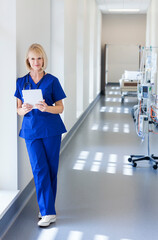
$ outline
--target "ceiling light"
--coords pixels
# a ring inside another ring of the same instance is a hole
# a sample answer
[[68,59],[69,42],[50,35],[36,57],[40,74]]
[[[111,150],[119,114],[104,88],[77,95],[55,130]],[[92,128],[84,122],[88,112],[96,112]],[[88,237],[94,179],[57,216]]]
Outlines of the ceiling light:
[[139,9],[110,9],[107,11],[112,12],[138,12],[141,10]]

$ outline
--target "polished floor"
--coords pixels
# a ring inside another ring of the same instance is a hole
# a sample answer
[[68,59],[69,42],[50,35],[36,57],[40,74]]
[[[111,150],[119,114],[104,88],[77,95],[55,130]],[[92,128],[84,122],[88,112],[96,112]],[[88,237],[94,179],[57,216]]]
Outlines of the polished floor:
[[[137,167],[133,168],[127,160],[130,154],[147,154],[147,141],[142,142],[140,138],[136,135],[134,122],[131,115],[131,107],[136,104],[136,98],[132,97],[126,97],[124,104],[121,104],[120,92],[118,86],[108,86],[106,97],[102,97],[69,143],[67,147],[61,155],[58,179],[58,191],[56,207],[57,211],[57,222],[46,229],[37,227],[37,221],[38,209],[35,194],[30,200],[8,232],[2,240],[158,240],[158,170],[154,170],[149,162],[139,162]],[[158,135],[151,135],[150,145],[152,153],[158,154],[157,139]]]

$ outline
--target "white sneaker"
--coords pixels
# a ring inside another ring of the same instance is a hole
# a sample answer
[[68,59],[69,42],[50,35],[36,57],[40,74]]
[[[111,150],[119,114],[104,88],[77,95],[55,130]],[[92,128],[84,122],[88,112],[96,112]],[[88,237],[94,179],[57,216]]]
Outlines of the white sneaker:
[[38,217],[40,220],[42,217],[41,212],[39,212]]
[[41,217],[43,218],[38,222],[38,226],[44,227],[48,226],[52,223],[56,222],[56,215],[46,215]]

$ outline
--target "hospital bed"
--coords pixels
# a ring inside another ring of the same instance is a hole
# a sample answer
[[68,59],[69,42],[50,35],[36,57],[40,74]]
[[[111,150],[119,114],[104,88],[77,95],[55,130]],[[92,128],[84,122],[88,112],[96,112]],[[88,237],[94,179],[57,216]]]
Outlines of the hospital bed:
[[123,104],[125,96],[137,96],[137,85],[139,81],[140,77],[140,72],[136,71],[125,71],[123,75],[122,74],[122,78],[119,81],[120,85],[121,97],[121,101]]

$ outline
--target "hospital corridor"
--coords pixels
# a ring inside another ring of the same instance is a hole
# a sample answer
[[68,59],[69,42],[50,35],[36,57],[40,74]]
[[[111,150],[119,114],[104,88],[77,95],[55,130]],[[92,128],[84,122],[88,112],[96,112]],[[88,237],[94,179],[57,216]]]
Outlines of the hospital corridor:
[[[157,186],[158,172],[152,168],[152,165],[147,162],[140,162],[135,169],[127,160],[130,154],[143,154],[147,152],[146,142],[142,143],[135,132],[134,122],[131,113],[131,108],[136,102],[136,97],[127,97],[123,106],[121,100],[119,86],[114,85],[106,87],[106,97],[101,97],[80,127],[70,141],[60,157],[60,163],[58,179],[58,190],[56,207],[57,209],[57,222],[51,225],[46,229],[37,227],[36,223],[38,211],[35,192],[14,223],[4,237],[3,240],[45,240],[119,240],[148,240],[146,239],[156,240],[157,236],[158,208],[157,209],[158,195]],[[157,139],[152,137],[151,142],[154,153],[158,153],[157,148]]]
[[0,81],[1,86],[0,103],[1,114],[0,121],[0,240],[158,240],[158,81],[158,0],[21,0],[0,0],[0,50],[1,54],[0,63],[1,74]]

